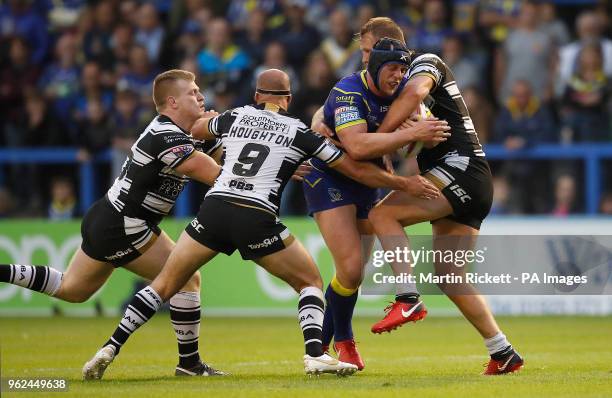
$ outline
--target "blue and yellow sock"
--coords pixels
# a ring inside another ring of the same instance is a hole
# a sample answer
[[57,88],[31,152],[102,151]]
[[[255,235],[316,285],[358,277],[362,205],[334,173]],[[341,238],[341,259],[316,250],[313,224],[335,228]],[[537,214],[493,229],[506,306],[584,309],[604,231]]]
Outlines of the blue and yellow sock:
[[330,284],[328,303],[333,316],[334,339],[336,342],[353,339],[352,322],[352,318],[358,295],[358,289],[352,289],[346,288],[340,284],[335,275]]

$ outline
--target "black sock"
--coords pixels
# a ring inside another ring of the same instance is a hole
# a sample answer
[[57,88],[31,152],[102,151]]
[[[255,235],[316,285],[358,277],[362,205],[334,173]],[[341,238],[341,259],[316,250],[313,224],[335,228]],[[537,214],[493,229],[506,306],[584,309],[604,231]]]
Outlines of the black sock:
[[307,287],[301,290],[298,303],[298,315],[299,323],[303,333],[306,354],[317,358],[323,354],[322,345],[322,328],[324,313],[324,307],[323,294],[321,290],[315,287]]
[[179,366],[184,369],[189,369],[194,367],[200,362],[199,349],[199,338],[201,311],[199,293],[193,292],[179,292],[169,300],[171,321],[177,338],[179,357]]
[[163,303],[157,292],[149,286],[147,286],[136,294],[131,301],[128,306],[117,328],[111,337],[103,346],[110,345],[115,348],[115,353],[118,354],[122,345],[127,341],[131,334],[143,324],[147,322],[159,309]]
[[11,278],[11,273],[12,273],[11,269],[11,265],[1,264],[0,265],[0,282],[2,282],[9,283]]

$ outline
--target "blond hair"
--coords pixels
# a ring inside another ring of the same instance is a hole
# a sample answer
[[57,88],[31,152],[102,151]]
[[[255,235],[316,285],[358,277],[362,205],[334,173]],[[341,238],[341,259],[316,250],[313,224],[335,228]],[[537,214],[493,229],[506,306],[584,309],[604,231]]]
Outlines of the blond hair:
[[371,34],[378,40],[384,37],[387,37],[401,41],[403,44],[405,41],[403,31],[393,20],[387,17],[375,17],[368,20],[362,27],[359,34],[359,38],[367,34]]
[[156,76],[153,83],[153,101],[158,112],[163,109],[166,103],[166,100],[169,95],[173,94],[174,84],[177,80],[182,80],[190,82],[195,81],[195,75],[191,72],[185,70],[173,69],[164,72]]

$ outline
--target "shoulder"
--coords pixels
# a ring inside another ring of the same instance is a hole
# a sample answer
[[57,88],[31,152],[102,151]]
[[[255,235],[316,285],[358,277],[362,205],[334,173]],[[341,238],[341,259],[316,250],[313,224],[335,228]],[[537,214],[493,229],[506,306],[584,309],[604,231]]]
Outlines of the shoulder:
[[419,54],[411,63],[411,67],[417,65],[426,63],[435,64],[443,64],[443,62],[441,58],[435,54],[431,53],[426,53],[422,54]]

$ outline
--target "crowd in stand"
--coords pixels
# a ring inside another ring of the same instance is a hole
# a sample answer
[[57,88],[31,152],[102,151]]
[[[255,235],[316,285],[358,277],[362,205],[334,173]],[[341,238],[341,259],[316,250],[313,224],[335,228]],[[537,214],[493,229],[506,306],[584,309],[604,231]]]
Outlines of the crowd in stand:
[[[101,168],[99,196],[118,172],[131,146],[153,115],[151,84],[156,74],[171,67],[194,71],[205,96],[207,107],[220,111],[251,102],[256,74],[266,68],[281,68],[291,76],[293,97],[290,111],[308,124],[315,110],[322,105],[335,81],[363,67],[355,34],[371,16],[389,15],[404,29],[409,46],[417,51],[437,53],[453,69],[482,142],[502,144],[510,151],[545,143],[611,142],[612,46],[610,12],[607,2],[558,6],[553,1],[443,0],[238,0],[224,1],[202,0],[98,1],[0,0],[0,145],[4,148],[77,146],[80,162],[111,148],[111,166]],[[493,162],[496,192],[493,213],[550,213],[561,216],[583,211],[581,162],[504,162]],[[44,166],[27,164],[3,166],[0,190],[0,217],[42,215],[60,219],[76,216],[75,166]],[[300,190],[293,186],[283,211],[303,215]],[[601,212],[612,211],[612,194],[602,195]],[[604,184],[604,190],[612,190],[612,183]],[[612,173],[603,176],[612,181]]]

